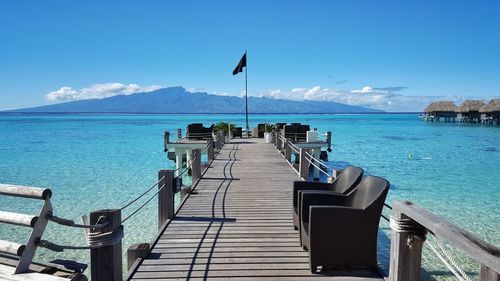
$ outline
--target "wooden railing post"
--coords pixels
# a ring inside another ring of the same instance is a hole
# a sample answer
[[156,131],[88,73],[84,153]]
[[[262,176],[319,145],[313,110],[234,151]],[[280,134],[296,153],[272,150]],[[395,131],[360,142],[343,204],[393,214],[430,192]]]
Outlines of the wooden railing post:
[[[122,241],[113,245],[92,249],[90,250],[91,268],[91,280],[96,281],[121,281],[123,277],[122,268]],[[118,209],[108,209],[106,210],[98,210],[90,213],[90,224],[101,224],[106,222],[108,223],[105,227],[97,229],[90,229],[90,233],[112,232],[121,226],[121,211]]]
[[192,160],[193,158],[192,165],[192,174],[191,172],[192,178],[192,186],[200,179],[201,175],[201,149],[192,149]]
[[304,148],[300,148],[299,161],[299,173],[300,177],[306,180],[308,179],[309,171],[309,164],[306,158],[306,151]]
[[280,152],[283,148],[283,141],[281,137],[280,138],[280,133],[278,133],[277,136],[278,141],[277,142],[277,148]]
[[[422,229],[421,233],[412,233],[408,231],[399,231],[392,228],[391,233],[390,263],[389,274],[389,281],[420,281],[422,249],[425,238],[425,230]],[[401,221],[404,220],[406,224],[414,224],[417,229],[420,225],[407,216],[396,209],[392,210],[391,220]]]
[[290,141],[289,139],[285,139],[284,147],[285,149],[285,159],[289,162],[291,163],[291,148],[289,143]]
[[207,152],[208,162],[210,163],[214,158],[214,142],[212,138],[208,140],[208,145]]
[[127,267],[129,271],[130,269],[137,259],[142,258],[146,258],[150,251],[150,244],[148,243],[140,243],[138,244],[134,244],[130,246],[129,247],[127,251]]
[[331,149],[331,139],[332,141],[331,136],[332,136],[331,131],[327,131],[326,134],[327,150],[329,152],[333,151]]
[[167,144],[169,144],[170,133],[169,131],[165,131],[164,134],[164,150],[166,153],[167,149]]
[[483,264],[481,265],[480,274],[480,280],[483,281],[500,281],[500,273],[496,272]]
[[160,170],[158,174],[158,181],[159,179],[158,189],[161,189],[158,194],[158,228],[159,230],[165,221],[174,217],[174,197],[175,195],[173,183],[174,183],[174,172],[171,170]]

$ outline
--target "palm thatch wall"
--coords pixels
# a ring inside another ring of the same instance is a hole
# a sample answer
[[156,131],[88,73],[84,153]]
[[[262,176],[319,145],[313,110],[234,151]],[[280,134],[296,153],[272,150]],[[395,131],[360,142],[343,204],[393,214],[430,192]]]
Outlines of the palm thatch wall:
[[475,112],[475,113],[479,112],[480,108],[484,106],[486,104],[481,100],[465,100],[458,108],[458,112],[463,113],[471,113]]
[[482,106],[479,110],[479,112],[483,113],[487,113],[500,112],[500,99],[491,99],[486,105]]
[[458,111],[458,107],[451,101],[438,101],[430,104],[425,110],[426,113],[437,113],[441,112],[448,113],[454,113]]

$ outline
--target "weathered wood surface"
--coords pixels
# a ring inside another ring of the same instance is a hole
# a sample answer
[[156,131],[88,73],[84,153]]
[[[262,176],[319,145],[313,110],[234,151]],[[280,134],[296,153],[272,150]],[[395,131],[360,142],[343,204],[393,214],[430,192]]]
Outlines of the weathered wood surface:
[[308,254],[299,246],[298,233],[293,229],[291,204],[292,182],[299,179],[294,171],[272,145],[263,143],[260,139],[243,139],[238,143],[226,144],[201,179],[176,216],[152,246],[152,252],[129,274],[130,280],[308,280],[382,280],[377,273],[370,271],[352,271],[311,274],[308,261]]
[[488,243],[469,232],[460,228],[453,224],[423,208],[406,201],[396,201],[393,205],[393,210],[402,213],[427,229],[436,236],[447,241],[460,250],[471,256],[480,263],[498,273],[500,273],[500,249],[493,245]]
[[[0,280],[19,281],[85,281],[88,279],[80,273],[79,273],[64,269],[60,266],[53,266],[49,264],[42,264],[34,262],[30,264],[28,273],[18,274],[14,274],[15,269],[18,262],[18,259],[6,256],[0,255]],[[45,273],[50,272],[50,275]]]

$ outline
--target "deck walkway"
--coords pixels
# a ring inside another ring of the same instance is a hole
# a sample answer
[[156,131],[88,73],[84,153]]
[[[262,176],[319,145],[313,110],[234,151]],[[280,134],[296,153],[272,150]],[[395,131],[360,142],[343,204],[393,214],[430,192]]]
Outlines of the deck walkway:
[[384,280],[373,276],[374,272],[365,272],[367,278],[339,277],[338,274],[360,274],[360,272],[341,272],[317,274],[310,273],[307,253],[299,245],[297,231],[293,230],[291,203],[292,181],[299,179],[296,173],[273,146],[265,143],[259,139],[239,140],[225,145],[197,185],[194,193],[189,196],[180,210],[153,246],[151,253],[130,276],[132,280],[276,280]]

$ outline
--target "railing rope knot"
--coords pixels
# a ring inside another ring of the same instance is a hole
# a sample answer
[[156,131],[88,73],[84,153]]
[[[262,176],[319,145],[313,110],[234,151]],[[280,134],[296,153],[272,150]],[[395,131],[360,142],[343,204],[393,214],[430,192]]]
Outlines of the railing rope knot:
[[415,238],[419,239],[424,242],[426,238],[426,231],[425,227],[424,227],[413,220],[405,218],[406,219],[397,219],[392,216],[391,215],[389,224],[392,230],[396,232],[403,233],[409,233],[408,246],[412,247],[411,246]]

